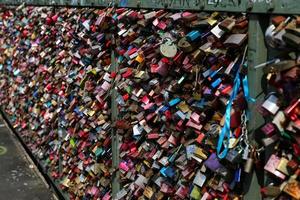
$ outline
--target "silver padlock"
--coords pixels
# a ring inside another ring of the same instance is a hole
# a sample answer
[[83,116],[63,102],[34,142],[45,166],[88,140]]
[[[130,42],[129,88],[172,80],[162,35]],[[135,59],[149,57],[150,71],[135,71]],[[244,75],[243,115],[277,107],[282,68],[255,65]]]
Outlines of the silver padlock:
[[254,157],[255,151],[253,150],[251,150],[250,155],[246,161],[245,165],[244,166],[244,172],[249,173],[251,173],[254,165]]

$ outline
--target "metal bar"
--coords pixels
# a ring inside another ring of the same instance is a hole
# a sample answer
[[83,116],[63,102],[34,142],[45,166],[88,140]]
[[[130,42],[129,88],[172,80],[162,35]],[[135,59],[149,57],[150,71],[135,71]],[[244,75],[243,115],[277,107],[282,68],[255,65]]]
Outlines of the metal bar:
[[[260,95],[262,90],[261,85],[261,81],[263,74],[262,68],[256,70],[255,66],[259,64],[267,61],[267,54],[268,52],[265,44],[264,37],[265,28],[267,27],[269,17],[264,15],[249,14],[249,26],[248,33],[249,37],[248,46],[248,71],[250,94],[251,96],[256,98],[256,104],[249,104],[250,112],[250,116],[248,129],[250,134],[249,139],[254,142],[253,136],[253,132],[260,126],[264,123],[264,119],[262,117],[256,110],[258,105],[262,102],[264,96]],[[249,190],[244,198],[249,200],[256,199],[261,199],[260,194],[260,187],[258,183],[258,177],[261,178],[256,171],[256,176],[252,176],[249,182],[250,186]]]
[[[119,139],[118,134],[116,129],[113,125],[112,128],[112,163],[113,167],[112,178],[112,196],[114,200],[116,196],[120,189],[120,183],[119,181],[120,173],[118,169],[119,167]],[[113,86],[111,93],[111,123],[114,124],[118,118],[118,112],[116,99],[117,97],[117,92],[115,88],[116,83],[114,83]],[[110,67],[111,72],[116,72],[118,69],[114,50],[112,47],[111,54],[111,69]]]
[[246,8],[248,12],[253,13],[258,13],[279,14],[300,14],[300,5],[298,0],[249,0],[247,3]]
[[[58,129],[58,138],[59,142],[60,142],[58,151],[59,155],[59,159],[58,168],[60,174],[63,174],[63,159],[64,153],[62,149],[62,144],[64,141],[65,136],[67,135],[67,130],[66,132],[65,126],[64,128],[61,124],[62,121],[63,123],[64,119],[62,119],[62,115],[59,114],[61,113],[57,113],[58,115],[57,125]],[[59,97],[58,100],[59,105],[62,107],[64,105],[63,100],[63,98]],[[64,195],[65,200],[70,199],[67,195]]]
[[[261,84],[261,80],[263,73],[262,68],[255,69],[255,65],[256,66],[267,61],[267,54],[268,52],[265,44],[264,37],[264,30],[268,25],[268,21],[269,17],[262,15],[256,15],[250,14],[249,19],[249,26],[248,33],[249,37],[248,46],[248,73],[249,79],[250,95],[255,98],[262,92]],[[263,124],[264,121],[261,115],[256,111],[256,107],[260,102],[262,95],[257,100],[256,104],[250,104],[251,114],[249,129],[249,133],[253,131],[258,127]]]
[[94,7],[106,7],[111,4],[119,7],[142,8],[157,9],[161,9],[168,8],[166,9],[185,10],[192,10],[215,11],[235,12],[256,13],[281,14],[300,14],[300,4],[296,2],[298,0],[229,0],[49,0],[0,0],[0,4],[13,5],[18,5],[22,3],[26,3],[27,5],[46,6],[59,6]]
[[[47,1],[29,0],[25,1],[15,0],[0,0],[0,4],[14,5],[18,5],[24,2],[29,5],[34,5],[39,6],[43,5],[50,6],[55,6],[104,7],[108,6],[110,3],[115,4],[119,7],[141,8],[158,9],[191,10],[216,11],[239,12],[249,13],[249,34],[248,66],[250,94],[253,98],[262,92],[261,85],[262,69],[256,69],[253,67],[258,64],[266,62],[267,58],[267,49],[264,43],[264,32],[263,28],[267,26],[270,13],[271,14],[281,13],[288,14],[300,14],[300,4],[295,2],[295,0],[287,0],[283,1],[277,0],[263,1],[249,0],[248,2],[236,0],[180,0],[59,0]],[[112,150],[113,168],[114,169],[112,176],[112,194],[114,199],[120,189],[118,165],[119,165],[119,140],[117,132],[115,128],[112,128]],[[249,122],[249,131],[250,133],[263,124],[263,119],[256,111],[256,106],[261,102],[263,97],[261,95],[257,100],[256,104],[250,106],[251,114]],[[251,180],[251,186],[245,198],[246,199],[261,199],[256,177]],[[117,94],[116,88],[112,88],[111,99],[112,125],[116,121],[118,116],[117,105],[115,101]],[[113,71],[117,71],[117,65],[114,53],[112,50],[111,57],[112,62],[111,69]]]

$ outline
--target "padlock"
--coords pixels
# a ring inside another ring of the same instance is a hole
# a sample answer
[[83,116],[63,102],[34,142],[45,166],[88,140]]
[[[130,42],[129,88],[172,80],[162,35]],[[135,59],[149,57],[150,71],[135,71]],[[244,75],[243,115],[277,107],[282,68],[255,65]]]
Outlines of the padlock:
[[228,32],[232,30],[235,25],[235,19],[228,17],[222,21],[219,25],[219,27],[223,30]]
[[177,53],[177,48],[173,41],[169,38],[165,38],[163,42],[160,46],[160,51],[162,55],[168,58],[174,58]]
[[[223,45],[218,39],[235,34],[246,34],[242,29],[247,27],[247,19],[234,16],[230,18],[238,24],[232,28],[233,23],[226,24],[226,34],[220,27],[221,20],[229,18],[226,14],[214,13],[210,16],[204,13],[198,14],[191,12],[175,13],[163,10],[152,11],[121,8],[117,9],[113,8],[97,9],[59,8],[51,12],[46,8],[41,12],[42,18],[35,18],[39,24],[33,30],[26,28],[18,37],[29,47],[31,43],[24,38],[33,38],[32,49],[21,53],[16,50],[12,64],[7,58],[3,69],[13,77],[19,77],[16,82],[9,82],[9,86],[0,91],[0,102],[14,101],[5,109],[16,118],[14,126],[20,129],[28,127],[26,135],[37,133],[42,139],[31,138],[35,143],[32,147],[42,159],[52,158],[50,169],[57,178],[58,171],[58,148],[63,158],[61,179],[63,189],[70,194],[70,199],[110,199],[109,178],[116,170],[120,170],[122,190],[117,193],[116,198],[137,199],[147,198],[151,199],[200,197],[202,194],[208,198],[230,198],[235,195],[234,187],[242,176],[240,168],[231,172],[232,167],[237,167],[235,159],[229,164],[219,160],[215,152],[224,114],[221,102],[226,103],[234,85],[231,79],[223,78],[223,72],[227,69],[221,65],[229,65],[240,58],[235,55],[227,59],[227,52],[231,52],[230,45]],[[116,129],[120,144],[120,164],[118,169],[112,169],[112,138],[108,134],[111,129]],[[110,121],[111,112],[109,102],[112,87],[118,90],[116,101],[120,120]],[[30,70],[25,70],[15,63],[23,63],[23,53],[29,56],[28,63],[47,63],[47,67],[30,65]],[[236,52],[242,52],[244,35],[239,35],[242,40],[229,40],[228,44],[237,41]],[[110,51],[114,51],[119,70],[108,73],[113,65]],[[16,106],[28,100],[22,95],[15,95],[20,91],[24,94],[33,94],[28,98],[29,106]],[[25,93],[24,80],[33,80]],[[49,15],[52,23],[43,24]],[[11,49],[3,53],[11,58]],[[20,108],[26,108],[30,114],[24,114]],[[62,144],[57,143],[55,138],[63,138]],[[44,143],[52,146],[43,151]],[[52,128],[56,130],[48,134],[47,130]],[[13,26],[4,26],[8,30],[12,30]],[[231,130],[236,136],[240,135],[237,131]],[[20,13],[19,20],[26,15]],[[59,137],[57,133],[58,128],[65,131],[59,132]],[[30,51],[38,52],[38,57]],[[224,197],[223,192],[230,194]],[[55,149],[54,153],[47,149]],[[7,45],[14,42],[6,41]],[[241,105],[238,99],[236,104]],[[236,139],[237,146],[240,141]],[[167,51],[163,50],[173,47]]]
[[268,123],[264,125],[261,129],[265,134],[266,136],[270,137],[276,133],[276,128],[273,123]]
[[278,98],[274,95],[271,94],[267,99],[262,105],[262,107],[268,111],[272,114],[274,114],[272,115],[276,114],[279,109],[279,106],[277,105],[278,101]]
[[242,44],[246,41],[247,37],[247,34],[233,34],[231,35],[225,40],[224,45],[239,46],[244,45]]
[[294,160],[290,160],[287,164],[287,169],[289,173],[290,174],[294,173],[297,169],[298,167],[298,163]]
[[287,169],[287,165],[289,161],[286,157],[281,157],[280,161],[276,169],[277,170],[281,172],[286,175],[289,175],[289,173]]
[[264,197],[275,198],[281,193],[281,191],[279,187],[273,186],[266,186],[268,187],[261,188],[261,193]]
[[178,43],[178,47],[183,51],[186,53],[188,53],[192,52],[194,48],[192,44],[189,42],[188,42],[186,37],[184,37],[180,39]]
[[251,149],[250,156],[251,157],[248,157],[244,166],[244,172],[249,173],[251,173],[253,169],[254,163],[254,158],[255,150]]
[[242,151],[244,150],[240,149],[233,149],[229,150],[229,151],[226,157],[226,160],[233,164],[239,163],[242,157]]

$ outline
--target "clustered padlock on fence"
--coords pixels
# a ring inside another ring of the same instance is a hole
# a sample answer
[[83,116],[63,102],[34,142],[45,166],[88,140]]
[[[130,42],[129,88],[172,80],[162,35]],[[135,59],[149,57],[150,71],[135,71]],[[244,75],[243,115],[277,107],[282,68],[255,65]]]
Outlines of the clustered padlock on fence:
[[[1,49],[1,105],[14,126],[33,153],[53,178],[60,183],[60,187],[69,194],[70,199],[111,199],[112,176],[116,178],[121,187],[113,199],[211,199],[215,198],[232,199],[242,199],[247,190],[245,183],[254,169],[263,171],[260,143],[256,144],[249,140],[247,130],[248,104],[254,102],[249,93],[247,71],[247,42],[248,20],[246,15],[240,14],[181,12],[174,12],[163,10],[139,10],[124,8],[107,8],[103,9],[81,8],[20,7],[18,8],[2,8],[2,35],[9,36],[0,39]],[[283,172],[278,163],[285,158],[285,163],[294,162],[294,173],[298,167],[298,160],[291,156],[272,155],[271,159],[277,158],[277,165],[272,165],[273,171],[269,169],[269,160],[264,169],[269,172],[285,173],[284,180],[293,172]],[[291,185],[299,185],[297,178],[292,177],[277,195],[298,197],[290,191]],[[299,104],[292,104],[287,113],[281,112],[280,116],[292,113],[291,123],[298,124]],[[276,94],[269,97],[262,105],[262,109],[269,110],[275,107]],[[266,135],[265,141],[276,136],[279,142],[280,135],[276,133],[275,119],[272,126],[274,135]],[[277,189],[278,182],[272,185],[264,188],[263,193],[268,196],[271,189]],[[297,74],[291,94],[298,94],[297,85],[300,81]],[[113,155],[112,147],[116,143],[120,155]],[[295,152],[300,145],[293,140],[293,145]],[[113,156],[119,157],[116,168]],[[288,104],[282,104],[272,114],[276,114],[278,109]],[[291,149],[286,149],[286,155],[291,155]],[[111,117],[117,107],[117,116]],[[279,32],[288,28],[278,29]],[[298,67],[292,69],[297,71]]]

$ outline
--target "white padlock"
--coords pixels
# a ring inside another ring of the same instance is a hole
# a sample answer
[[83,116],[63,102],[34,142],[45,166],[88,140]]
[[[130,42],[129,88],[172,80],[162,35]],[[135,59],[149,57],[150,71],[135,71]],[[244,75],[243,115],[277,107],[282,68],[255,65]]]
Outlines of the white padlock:
[[169,38],[164,38],[164,40],[160,46],[160,51],[162,55],[168,58],[174,58],[177,53],[177,47],[175,43]]

